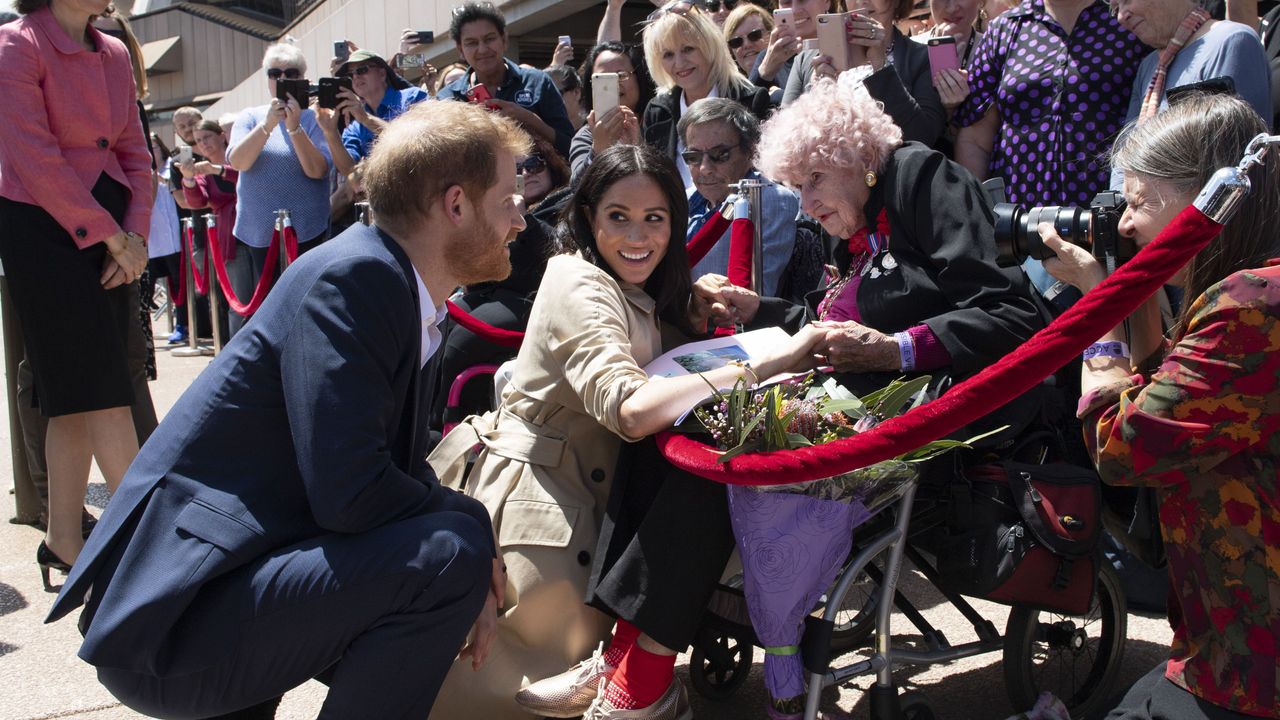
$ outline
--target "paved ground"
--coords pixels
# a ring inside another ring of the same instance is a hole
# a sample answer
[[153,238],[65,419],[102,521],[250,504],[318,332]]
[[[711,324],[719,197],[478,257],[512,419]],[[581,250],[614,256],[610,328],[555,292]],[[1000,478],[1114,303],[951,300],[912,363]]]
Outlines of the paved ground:
[[[41,624],[53,597],[43,591],[33,556],[41,534],[30,527],[0,523],[0,720],[75,718],[98,720],[141,717],[120,705],[97,683],[92,668],[75,657],[79,639],[74,622],[67,620],[51,625]],[[902,668],[895,674],[902,686],[924,691],[939,717],[948,720],[998,720],[1014,712],[1005,693],[999,652],[941,665]],[[1124,660],[1115,693],[1117,699],[1121,691],[1161,660],[1171,636],[1164,620],[1131,614]],[[763,654],[757,649],[752,674],[736,695],[724,702],[709,702],[694,695],[695,716],[704,720],[763,718],[763,692],[759,675]],[[914,573],[906,574],[904,589],[953,645],[975,639],[967,623]],[[174,358],[162,351],[159,358],[160,379],[151,386],[157,410],[163,415],[208,362],[205,358]],[[279,719],[314,718],[324,696],[324,687],[313,681],[286,695],[278,715]],[[824,705],[863,718],[869,716],[865,692],[871,681],[865,676],[827,693]],[[0,478],[9,478],[11,470],[6,423],[0,422]],[[992,604],[975,604],[1001,630],[1009,610]],[[89,506],[97,512],[105,503],[105,489],[95,470]],[[894,617],[900,640],[911,641],[914,632],[900,615]],[[0,518],[12,515],[12,498],[9,494],[0,505]],[[688,656],[681,656],[677,671],[688,683]],[[858,652],[846,658],[858,660]]]

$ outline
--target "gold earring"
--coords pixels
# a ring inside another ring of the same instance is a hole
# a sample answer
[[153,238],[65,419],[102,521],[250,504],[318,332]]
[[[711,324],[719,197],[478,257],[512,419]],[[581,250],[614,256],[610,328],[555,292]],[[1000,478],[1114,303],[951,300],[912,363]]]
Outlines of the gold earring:
[[868,171],[864,178],[866,184],[869,188],[874,187],[877,183],[878,179],[877,174],[873,171]]

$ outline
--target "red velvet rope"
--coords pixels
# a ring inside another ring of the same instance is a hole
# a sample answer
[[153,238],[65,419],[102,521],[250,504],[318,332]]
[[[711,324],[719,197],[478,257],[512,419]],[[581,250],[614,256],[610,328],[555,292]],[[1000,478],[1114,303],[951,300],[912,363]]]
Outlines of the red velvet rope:
[[[291,263],[297,259],[298,253],[298,240],[296,232],[292,225],[287,222],[284,226],[283,235],[284,246],[287,260]],[[270,262],[267,267],[271,267]]]
[[701,477],[723,483],[742,485],[771,485],[809,481],[829,477],[887,460],[950,434],[1031,389],[1127,317],[1215,237],[1222,228],[1193,207],[1188,207],[1146,247],[1056,320],[1002,360],[960,384],[940,398],[856,436],[813,447],[738,456],[727,463],[718,463],[716,449],[691,437],[667,431],[656,439],[664,455],[676,466]]
[[690,267],[697,265],[730,227],[731,221],[717,211],[699,230],[692,239],[687,242],[686,251]]
[[220,251],[216,228],[210,227],[208,234],[208,252],[215,257],[214,269],[229,307],[235,312],[243,317],[249,317],[256,312],[264,301],[271,287],[274,267],[278,257],[280,242],[280,233],[274,230],[264,261],[264,272],[260,277],[251,298],[247,304],[239,300],[231,284]]
[[452,302],[447,300],[446,305],[449,316],[459,325],[488,341],[504,347],[519,348],[524,338],[525,333],[518,331],[507,330],[493,326],[475,317]]
[[187,227],[186,236],[186,256],[190,259],[193,279],[195,290],[198,295],[205,295],[209,292],[208,257],[207,251],[205,257],[203,276],[197,268],[197,264],[195,258],[194,235],[194,226],[192,225]]
[[727,274],[728,279],[733,285],[751,289],[759,294],[764,291],[760,288],[752,287],[752,277],[754,230],[753,224],[749,218],[735,218],[732,223]]

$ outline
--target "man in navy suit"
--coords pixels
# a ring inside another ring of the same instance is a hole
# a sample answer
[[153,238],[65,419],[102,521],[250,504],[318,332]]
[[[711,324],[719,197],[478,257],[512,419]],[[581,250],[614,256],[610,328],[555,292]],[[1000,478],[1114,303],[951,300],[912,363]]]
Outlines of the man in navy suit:
[[366,163],[365,184],[376,225],[355,227],[294,262],[250,323],[190,387],[140,452],[80,555],[48,617],[56,621],[82,604],[80,657],[98,668],[99,680],[128,707],[159,717],[196,718],[228,713],[263,703],[317,675],[331,687],[320,715],[335,718],[425,718],[459,648],[478,667],[485,657],[506,583],[485,507],[438,484],[426,459],[431,357],[439,346],[444,297],[460,285],[505,277],[511,269],[506,246],[524,226],[514,162],[530,148],[527,136],[511,121],[469,103],[419,105],[389,125]]

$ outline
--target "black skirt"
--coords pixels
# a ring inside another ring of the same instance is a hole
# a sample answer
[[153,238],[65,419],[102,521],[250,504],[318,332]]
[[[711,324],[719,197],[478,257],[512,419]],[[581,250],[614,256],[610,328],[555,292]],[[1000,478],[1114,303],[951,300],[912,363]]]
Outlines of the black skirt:
[[[57,221],[42,208],[0,197],[0,254],[34,375],[34,404],[46,418],[132,405],[134,397],[127,365],[126,340],[130,322],[138,322],[129,316],[129,293],[139,292],[132,282],[106,291],[99,281],[108,249],[103,242],[81,250]],[[130,191],[104,174],[93,187],[93,198],[119,223],[123,223]]]

